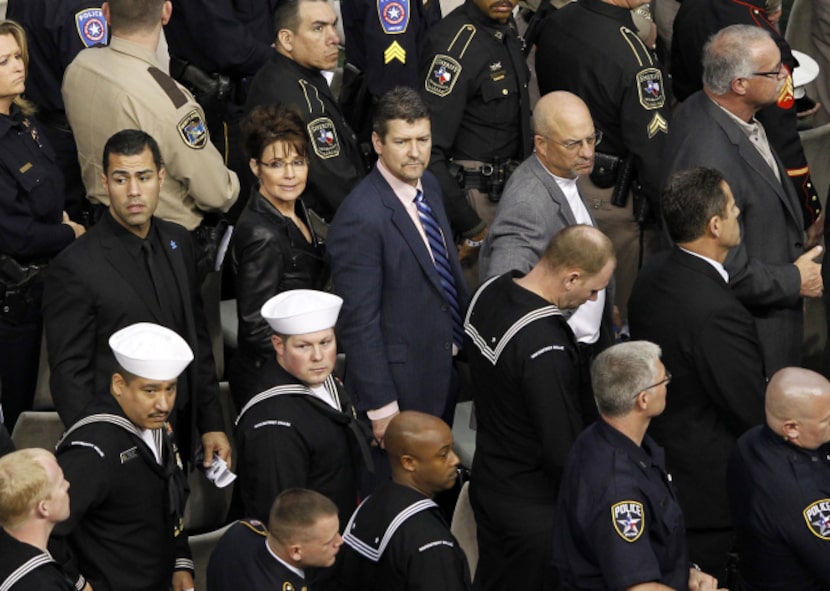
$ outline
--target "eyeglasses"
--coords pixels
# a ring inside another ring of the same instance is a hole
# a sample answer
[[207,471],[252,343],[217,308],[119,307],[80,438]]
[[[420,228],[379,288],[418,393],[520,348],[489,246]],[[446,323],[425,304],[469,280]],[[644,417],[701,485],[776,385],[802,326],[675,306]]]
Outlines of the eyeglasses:
[[603,135],[602,131],[598,131],[584,139],[572,140],[565,142],[560,142],[547,137],[551,141],[563,147],[566,151],[574,153],[578,151],[582,147],[585,142],[590,148],[598,144],[602,141]]
[[656,383],[646,387],[637,392],[632,398],[635,399],[638,397],[641,392],[660,386],[666,384],[670,383],[672,376],[670,372],[666,371],[664,379],[663,379]]
[[770,78],[777,78],[781,77],[782,70],[786,71],[783,62],[779,62],[774,71],[758,72],[753,72],[751,76],[760,76]]
[[256,161],[261,165],[275,171],[283,171],[287,166],[291,166],[293,169],[304,168],[308,165],[308,160],[301,158],[297,158],[289,162],[281,160],[275,160],[270,162],[266,162],[258,160]]

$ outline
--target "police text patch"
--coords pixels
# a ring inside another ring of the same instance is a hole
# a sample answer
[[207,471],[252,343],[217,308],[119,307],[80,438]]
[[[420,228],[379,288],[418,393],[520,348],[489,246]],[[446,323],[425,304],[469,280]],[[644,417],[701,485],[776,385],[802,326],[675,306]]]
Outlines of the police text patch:
[[87,48],[98,45],[106,44],[108,33],[107,23],[101,8],[90,8],[85,10],[80,11],[75,14],[75,22],[78,35],[81,41]]
[[803,510],[803,515],[808,526],[814,535],[824,540],[830,540],[830,499],[826,498],[815,501]]
[[322,159],[326,159],[336,157],[340,154],[340,149],[336,130],[331,119],[325,117],[321,117],[313,120],[307,124],[307,128],[314,151]]
[[440,97],[445,97],[451,93],[460,74],[462,69],[461,63],[446,55],[439,54],[435,56],[429,70],[429,73],[425,81],[425,90]]
[[643,530],[645,517],[642,503],[635,501],[627,500],[612,505],[611,509],[612,523],[616,532],[627,542],[633,542],[640,538]]
[[199,111],[194,109],[181,119],[177,126],[177,128],[185,144],[194,149],[201,149],[206,145],[208,137],[206,126],[202,117]]
[[644,109],[651,110],[661,108],[665,105],[665,95],[663,86],[662,73],[658,68],[647,68],[637,73],[637,85],[640,102]]

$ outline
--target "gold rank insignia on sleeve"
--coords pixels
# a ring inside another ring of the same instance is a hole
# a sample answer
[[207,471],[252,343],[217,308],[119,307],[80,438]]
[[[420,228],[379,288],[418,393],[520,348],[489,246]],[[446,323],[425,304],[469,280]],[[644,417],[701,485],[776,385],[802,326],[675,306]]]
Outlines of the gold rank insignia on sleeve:
[[823,540],[830,540],[830,499],[825,498],[816,501],[806,507],[803,511],[804,518],[811,532],[817,537]]
[[406,51],[397,41],[393,41],[384,52],[384,64],[388,64],[396,59],[402,63],[406,64]]
[[628,542],[634,542],[641,537],[645,524],[645,517],[642,503],[631,500],[627,500],[613,504],[611,510],[612,523],[615,530],[622,539]]
[[182,139],[187,146],[194,149],[201,149],[206,145],[208,137],[207,129],[201,114],[198,110],[194,109],[182,118],[177,125],[177,129]]
[[654,116],[650,122],[647,127],[648,135],[649,139],[653,138],[658,132],[668,133],[668,122],[659,112],[654,114]]

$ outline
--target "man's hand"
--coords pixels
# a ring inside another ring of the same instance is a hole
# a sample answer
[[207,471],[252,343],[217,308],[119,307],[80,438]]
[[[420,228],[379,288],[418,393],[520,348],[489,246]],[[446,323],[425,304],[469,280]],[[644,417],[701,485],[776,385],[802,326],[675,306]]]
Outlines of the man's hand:
[[800,294],[805,297],[821,297],[823,290],[823,282],[821,276],[821,264],[815,262],[815,259],[820,256],[823,251],[823,246],[816,246],[800,256],[794,263],[799,271],[801,279],[801,285]]
[[73,230],[76,239],[85,233],[86,229],[81,225],[73,221],[71,221],[67,213],[64,211],[62,215],[62,224],[69,226]]
[[824,213],[822,212],[810,226],[806,231],[806,235],[805,250],[809,250],[820,244],[824,235]]
[[172,580],[172,591],[194,591],[194,579],[190,572],[186,571],[175,571]]
[[694,568],[690,568],[689,585],[689,591],[728,591],[728,589],[717,587],[717,579],[710,575]]
[[202,434],[201,439],[204,454],[203,467],[209,468],[213,459],[214,452],[228,464],[228,469],[231,469],[231,447],[228,439],[225,433],[220,431],[207,432]]
[[459,262],[463,265],[469,266],[473,264],[478,257],[481,245],[489,229],[486,227],[477,234],[471,238],[463,239],[457,247]]
[[375,441],[373,445],[378,445],[381,449],[385,449],[384,440],[385,433],[388,426],[391,421],[400,412],[395,412],[395,413],[385,418],[371,421]]

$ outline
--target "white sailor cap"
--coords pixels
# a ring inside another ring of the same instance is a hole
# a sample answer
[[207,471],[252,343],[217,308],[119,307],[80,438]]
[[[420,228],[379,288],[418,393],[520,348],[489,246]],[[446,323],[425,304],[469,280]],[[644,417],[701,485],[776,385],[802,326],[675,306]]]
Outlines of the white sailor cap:
[[119,330],[110,337],[109,344],[118,363],[124,370],[141,378],[166,381],[176,379],[194,358],[194,354],[185,340],[175,332],[167,328],[151,323],[137,323]]
[[334,327],[343,302],[342,298],[329,293],[313,290],[298,289],[283,292],[269,299],[261,308],[261,315],[276,333],[284,335],[293,335],[306,334]]
[[798,66],[793,70],[793,84],[796,89],[803,87],[815,80],[818,76],[820,68],[816,60],[810,56],[802,52],[792,49],[792,53],[798,62]]

